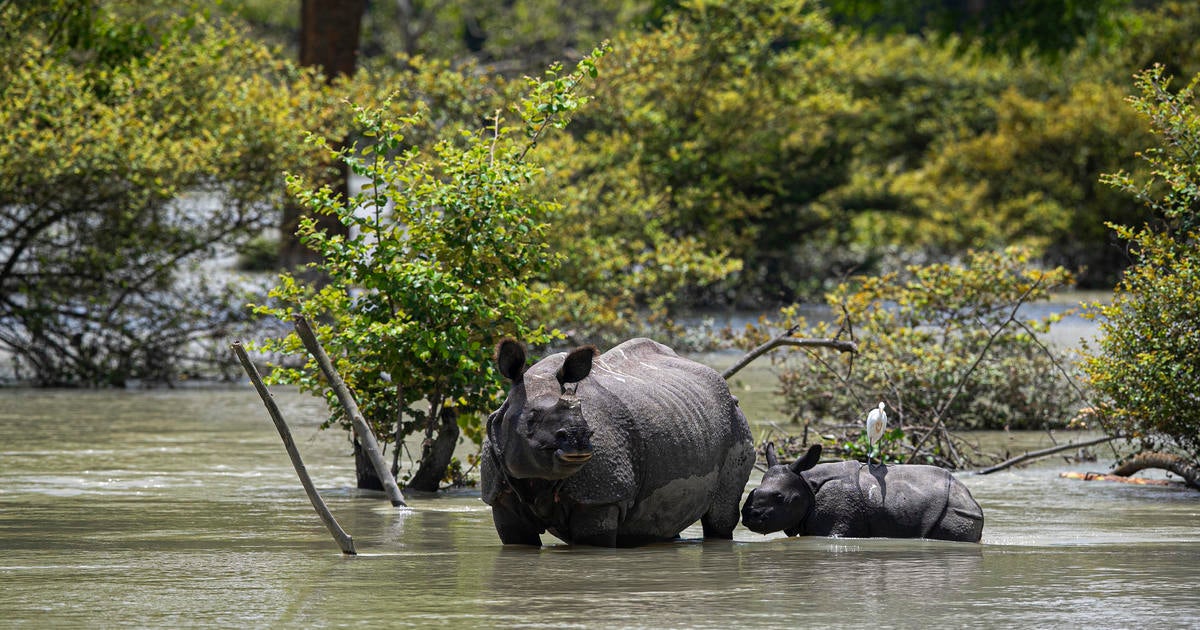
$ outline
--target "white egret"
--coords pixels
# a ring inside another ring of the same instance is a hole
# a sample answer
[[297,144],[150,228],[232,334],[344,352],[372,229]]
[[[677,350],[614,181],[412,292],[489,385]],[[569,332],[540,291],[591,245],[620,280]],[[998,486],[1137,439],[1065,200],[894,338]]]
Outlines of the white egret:
[[887,422],[887,416],[884,410],[885,406],[885,402],[880,402],[877,408],[871,410],[867,416],[866,425],[869,448],[868,455],[868,465],[871,461],[871,456],[874,450],[875,445],[881,438],[885,430]]

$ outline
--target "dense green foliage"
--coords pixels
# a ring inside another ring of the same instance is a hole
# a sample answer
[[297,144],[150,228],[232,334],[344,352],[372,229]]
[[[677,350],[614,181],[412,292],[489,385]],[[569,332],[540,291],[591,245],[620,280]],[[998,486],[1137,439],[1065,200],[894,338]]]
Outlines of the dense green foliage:
[[0,19],[24,29],[4,32],[0,47],[4,68],[0,88],[0,343],[17,356],[21,376],[41,384],[122,384],[132,379],[175,380],[195,363],[196,343],[218,337],[245,317],[238,285],[210,279],[200,265],[278,222],[277,208],[284,195],[283,169],[305,170],[313,165],[314,152],[302,145],[302,129],[317,127],[323,98],[313,81],[234,30],[197,19],[162,18],[153,29],[89,5],[59,1],[25,13],[26,3],[2,3]]
[[[586,99],[579,94],[582,82],[594,73],[599,50],[570,74],[553,67],[542,81],[529,81],[527,95],[512,112],[524,124],[511,126],[498,110],[486,130],[460,129],[458,137],[442,140],[430,149],[415,146],[401,151],[405,131],[416,118],[392,118],[387,108],[358,108],[354,127],[366,142],[332,152],[369,183],[349,200],[336,197],[328,187],[315,190],[302,178],[290,182],[303,204],[315,213],[335,215],[352,230],[348,238],[326,235],[307,219],[300,228],[306,243],[321,254],[321,284],[313,286],[286,272],[270,295],[273,302],[256,310],[285,320],[297,312],[320,324],[316,330],[356,397],[365,417],[385,443],[395,441],[394,456],[406,437],[423,431],[422,451],[401,478],[417,489],[436,490],[443,480],[461,427],[478,441],[482,415],[498,405],[491,351],[500,338],[511,336],[533,344],[546,344],[554,333],[526,323],[531,308],[554,297],[554,288],[536,281],[562,258],[546,245],[547,220],[556,206],[530,194],[530,184],[542,171],[526,155],[551,127],[562,127]],[[334,396],[328,390],[313,361],[300,367],[276,369],[270,379],[327,396],[334,421],[351,428]],[[262,350],[292,355],[304,353],[295,333],[263,343]]]
[[[1043,300],[1070,280],[1070,274],[1061,268],[1043,271],[1032,267],[1026,252],[1011,248],[1003,252],[969,252],[960,263],[922,265],[879,276],[859,277],[840,285],[825,298],[837,317],[832,321],[809,325],[792,306],[781,311],[781,322],[764,322],[747,329],[746,342],[760,343],[774,325],[798,328],[797,336],[853,338],[860,352],[831,359],[817,349],[778,354],[782,411],[795,422],[820,426],[858,424],[879,401],[886,401],[892,427],[904,427],[911,439],[939,427],[954,429],[1036,429],[1062,426],[1082,402],[1062,371],[1069,361],[1061,353],[1042,344],[1034,333],[1045,332],[1054,319],[1034,320],[1019,313],[1020,306]],[[964,464],[946,440],[930,450],[941,462],[959,466]],[[888,445],[901,436],[893,433],[884,443],[885,457],[907,457],[909,452]]]
[[[834,28],[811,1],[682,2],[653,31],[629,31],[617,39],[594,104],[582,116],[572,136],[559,142],[547,189],[564,201],[564,219],[557,223],[569,256],[586,255],[589,264],[568,267],[590,273],[563,279],[594,303],[657,306],[733,301],[742,304],[776,303],[817,292],[845,272],[897,268],[905,261],[939,259],[970,248],[997,248],[1016,242],[1077,271],[1087,287],[1112,281],[1124,258],[1108,245],[1103,224],[1144,215],[1128,198],[1097,182],[1101,172],[1137,166],[1127,156],[1144,138],[1132,114],[1119,104],[1126,75],[1081,53],[1052,66],[1034,59],[1017,68],[1003,58],[958,55],[956,48],[907,36],[863,37]],[[581,308],[571,316],[610,311]]]
[[[588,321],[588,315],[607,312],[590,304],[663,307],[703,294],[703,288],[739,269],[756,238],[794,230],[764,228],[799,209],[788,201],[792,188],[819,186],[827,150],[815,143],[837,141],[825,134],[827,120],[845,106],[842,99],[808,77],[800,60],[819,53],[832,36],[827,24],[804,10],[802,3],[757,2],[691,5],[671,15],[659,30],[619,38],[596,89],[597,99],[582,115],[574,134],[558,143],[546,190],[561,199],[565,208],[552,236],[579,263],[567,266],[559,279],[577,295],[567,316]],[[593,327],[610,325],[600,320]]]
[[[577,58],[618,31],[642,25],[651,4],[650,0],[507,0],[503,2],[480,2],[469,0],[439,0],[435,2],[371,2],[363,19],[361,52],[367,67],[404,67],[403,58],[419,56],[447,61],[456,66],[469,60],[508,76],[534,73],[554,62]],[[300,13],[298,0],[227,0],[222,2],[210,2],[214,11],[238,15],[252,24],[263,37],[295,52]]]
[[[1145,133],[1121,101],[1130,75],[1154,60],[1181,67],[1194,63],[1196,42],[1188,35],[1200,21],[1196,3],[1163,2],[1138,11],[1122,2],[981,3],[972,9],[933,3],[847,2],[606,2],[584,6],[527,1],[470,8],[451,2],[398,14],[400,5],[372,7],[367,16],[366,56],[402,51],[455,60],[503,61],[500,71],[523,67],[513,59],[570,56],[607,22],[617,41],[595,105],[556,150],[546,193],[562,199],[566,210],[554,233],[575,244],[567,254],[597,267],[596,272],[565,278],[581,297],[603,308],[576,308],[573,314],[598,313],[597,327],[628,326],[634,313],[678,303],[772,303],[820,291],[848,271],[888,270],[910,261],[937,259],[970,248],[998,248],[1015,242],[1031,248],[1049,264],[1069,266],[1084,287],[1111,286],[1125,259],[1110,243],[1103,223],[1142,221],[1145,212],[1119,192],[1098,183],[1100,173],[1138,168],[1131,151],[1146,144]],[[261,24],[282,14],[277,0],[256,0],[243,6]],[[1055,52],[1053,60],[1008,54],[1026,48]],[[929,39],[902,33],[934,25],[945,36]]]
[[1071,51],[1083,40],[1091,43],[1115,37],[1119,26],[1118,18],[1130,4],[1130,0],[1040,0],[1034,1],[984,0],[949,2],[941,0],[824,0],[834,18],[841,22],[880,32],[901,31],[915,34],[932,33],[942,36],[964,36],[981,41],[986,50],[1018,55],[1031,51],[1052,57]]
[[1155,67],[1137,76],[1138,93],[1130,102],[1147,120],[1160,142],[1141,154],[1151,167],[1150,176],[1139,180],[1124,172],[1107,177],[1108,183],[1137,195],[1155,214],[1157,221],[1140,227],[1116,226],[1118,237],[1130,241],[1135,263],[1127,270],[1110,305],[1096,305],[1102,336],[1083,364],[1094,388],[1106,398],[1100,417],[1110,432],[1136,437],[1146,449],[1177,449],[1194,461],[1200,461],[1200,410],[1195,403],[1200,386],[1200,249],[1200,120],[1195,91],[1200,75],[1178,91],[1172,89],[1162,67]]

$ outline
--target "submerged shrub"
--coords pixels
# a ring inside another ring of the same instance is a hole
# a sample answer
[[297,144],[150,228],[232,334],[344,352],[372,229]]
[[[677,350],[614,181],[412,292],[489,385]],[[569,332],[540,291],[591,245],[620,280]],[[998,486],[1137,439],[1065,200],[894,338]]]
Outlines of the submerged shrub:
[[[1043,344],[1038,338],[1059,316],[1038,320],[1021,317],[1020,306],[1047,299],[1052,291],[1069,283],[1072,276],[1061,268],[1042,270],[1030,267],[1028,253],[1012,248],[1002,252],[971,252],[960,262],[907,267],[904,271],[876,277],[859,277],[840,285],[825,298],[836,315],[834,321],[809,325],[797,316],[795,307],[782,310],[783,326],[800,325],[810,337],[852,336],[860,352],[829,359],[814,351],[784,353],[778,359],[783,410],[793,421],[806,424],[845,425],[861,422],[867,410],[884,400],[894,426],[944,426],[951,429],[1035,429],[1065,425],[1081,401],[1062,372],[1067,361],[1062,351]],[[750,337],[763,338],[764,326],[751,328]]]
[[[78,36],[55,43],[50,35],[57,27],[6,32],[0,41],[0,209],[0,345],[17,356],[21,378],[43,385],[124,385],[136,380],[170,382],[212,365],[197,346],[215,344],[246,318],[239,287],[213,272],[211,261],[277,223],[285,191],[283,170],[303,171],[316,165],[316,152],[304,146],[302,128],[319,128],[325,94],[313,77],[282,61],[229,25],[214,25],[199,19],[170,19],[154,32],[99,9],[71,24]],[[0,18],[11,20],[31,3],[0,6]],[[57,3],[41,7],[52,14]]]
[[1197,112],[1195,91],[1200,75],[1178,91],[1172,89],[1161,65],[1140,73],[1135,81],[1140,93],[1130,98],[1133,108],[1147,118],[1160,143],[1140,154],[1151,165],[1150,176],[1138,181],[1125,172],[1107,176],[1108,183],[1134,194],[1159,217],[1156,224],[1137,228],[1114,226],[1119,237],[1130,242],[1134,261],[1117,287],[1111,305],[1096,305],[1092,313],[1100,318],[1101,335],[1094,348],[1088,347],[1084,367],[1094,388],[1106,398],[1101,418],[1110,433],[1136,437],[1146,449],[1180,450],[1194,461],[1200,460],[1200,333],[1200,211],[1200,116]]

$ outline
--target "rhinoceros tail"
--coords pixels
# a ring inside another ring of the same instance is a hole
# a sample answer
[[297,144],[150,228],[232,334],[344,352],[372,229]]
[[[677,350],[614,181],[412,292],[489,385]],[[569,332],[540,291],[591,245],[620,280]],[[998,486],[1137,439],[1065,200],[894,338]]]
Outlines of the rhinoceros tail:
[[984,522],[983,511],[966,486],[947,471],[948,483],[945,508],[942,516],[926,537],[928,538],[977,543],[981,541]]

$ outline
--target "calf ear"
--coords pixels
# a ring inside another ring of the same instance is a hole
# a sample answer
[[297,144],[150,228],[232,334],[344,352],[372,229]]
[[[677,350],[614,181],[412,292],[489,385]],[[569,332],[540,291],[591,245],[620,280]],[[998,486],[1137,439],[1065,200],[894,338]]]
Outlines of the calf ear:
[[794,473],[798,474],[815,466],[820,459],[822,448],[820,444],[814,444],[803,457],[798,459],[789,466]]
[[587,377],[592,368],[593,359],[598,350],[593,346],[589,345],[577,348],[568,354],[562,365],[556,373],[556,377],[561,387],[568,383],[576,383]]
[[765,446],[765,453],[767,465],[769,468],[778,465],[778,462],[775,450],[775,446],[773,442],[768,442]]
[[518,342],[510,338],[506,338],[499,343],[495,352],[495,359],[499,370],[502,375],[515,383],[521,380],[525,370],[526,356],[523,346]]

